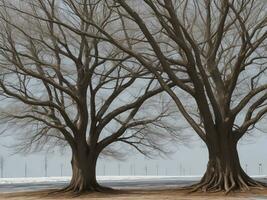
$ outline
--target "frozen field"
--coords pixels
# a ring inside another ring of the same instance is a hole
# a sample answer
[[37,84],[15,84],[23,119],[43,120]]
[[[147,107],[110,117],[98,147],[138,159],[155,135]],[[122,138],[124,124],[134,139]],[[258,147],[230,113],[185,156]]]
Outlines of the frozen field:
[[[192,184],[200,179],[200,176],[100,176],[97,178],[102,185],[111,187],[119,189],[159,189],[179,187]],[[24,191],[33,191],[46,189],[57,188],[62,188],[67,185],[70,180],[70,177],[46,177],[42,178],[6,178],[0,179],[0,193],[6,193]],[[256,179],[267,183],[267,176],[252,176]]]

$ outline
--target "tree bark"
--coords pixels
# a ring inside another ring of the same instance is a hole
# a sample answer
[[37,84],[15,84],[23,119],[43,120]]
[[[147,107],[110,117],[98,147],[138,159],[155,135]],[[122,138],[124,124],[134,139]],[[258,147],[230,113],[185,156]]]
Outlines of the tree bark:
[[209,155],[209,159],[206,171],[203,177],[199,183],[192,186],[193,191],[197,191],[200,190],[206,192],[208,191],[213,192],[224,191],[228,193],[235,190],[239,191],[243,191],[250,190],[250,188],[262,188],[265,186],[264,184],[254,180],[248,176],[242,168],[240,164],[237,148],[237,141],[233,138],[233,134],[224,135],[220,137],[220,134],[216,134],[217,138],[213,136],[213,141],[207,144]]
[[72,158],[71,162],[72,170],[72,178],[69,185],[63,190],[66,192],[68,191],[80,193],[85,192],[103,192],[111,189],[99,185],[96,179],[96,167],[98,156],[93,149],[89,150],[89,148],[81,148],[72,152]]

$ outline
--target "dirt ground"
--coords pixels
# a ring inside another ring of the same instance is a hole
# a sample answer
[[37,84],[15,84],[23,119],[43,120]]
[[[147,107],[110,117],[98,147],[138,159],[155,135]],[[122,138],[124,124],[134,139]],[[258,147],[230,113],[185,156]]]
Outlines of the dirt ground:
[[72,194],[59,194],[54,191],[50,190],[35,192],[26,192],[10,193],[0,194],[0,200],[44,200],[57,199],[61,200],[65,199],[80,200],[86,199],[95,200],[111,200],[109,199],[116,200],[157,200],[155,199],[164,200],[187,200],[191,199],[195,200],[199,199],[200,200],[225,200],[229,199],[238,200],[249,199],[254,200],[258,199],[262,200],[263,199],[267,199],[267,190],[254,190],[249,192],[243,193],[232,193],[226,196],[222,193],[209,194],[197,193],[190,194],[186,191],[171,189],[173,190],[133,190],[127,191],[125,190],[115,191],[111,193],[92,193],[84,194],[79,196]]

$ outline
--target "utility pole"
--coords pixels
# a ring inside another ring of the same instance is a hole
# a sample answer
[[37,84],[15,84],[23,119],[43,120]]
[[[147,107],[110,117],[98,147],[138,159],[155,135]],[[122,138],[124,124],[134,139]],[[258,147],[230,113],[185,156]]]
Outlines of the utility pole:
[[121,167],[119,162],[118,167],[118,174],[120,177],[121,173]]
[[182,164],[180,164],[180,176],[182,176]]
[[130,164],[130,174],[132,177],[133,173],[133,166],[134,165]]
[[107,175],[106,174],[106,168],[104,163],[103,165],[103,176]]
[[4,176],[4,160],[3,156],[1,156],[0,161],[1,174],[1,178],[5,177]]
[[177,163],[177,176],[179,176],[179,160]]
[[135,176],[136,175],[135,164],[134,162],[133,167],[133,175]]
[[45,177],[47,177],[47,170],[48,166],[47,161],[47,156],[45,156],[44,165],[45,173]]
[[136,163],[136,157],[134,157],[133,160],[133,165],[132,163],[133,169],[133,176],[137,175],[136,174],[135,161]]
[[27,177],[27,162],[25,162],[24,173],[25,177]]
[[146,164],[145,169],[145,174],[147,177],[148,173],[148,169]]
[[63,175],[63,164],[61,163],[60,168],[60,172],[62,178]]
[[262,173],[262,163],[259,163],[259,175],[263,174]]

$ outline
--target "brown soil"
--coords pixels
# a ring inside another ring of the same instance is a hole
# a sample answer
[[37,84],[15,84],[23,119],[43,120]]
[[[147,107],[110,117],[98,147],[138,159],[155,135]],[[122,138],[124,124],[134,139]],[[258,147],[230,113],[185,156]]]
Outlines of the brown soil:
[[0,194],[0,200],[34,200],[65,199],[71,199],[80,200],[84,199],[97,200],[106,200],[110,199],[115,200],[157,200],[155,199],[164,200],[187,200],[191,199],[195,200],[199,199],[200,200],[210,200],[217,199],[215,200],[231,199],[235,200],[252,199],[258,198],[263,199],[267,199],[267,190],[253,190],[249,192],[239,193],[231,193],[226,196],[224,193],[212,193],[214,194],[206,193],[189,193],[188,191],[173,189],[167,190],[118,190],[113,192],[105,193],[89,193],[81,195],[76,195],[72,193],[59,193],[55,190],[49,190],[34,192],[26,192],[8,193],[4,193]]

